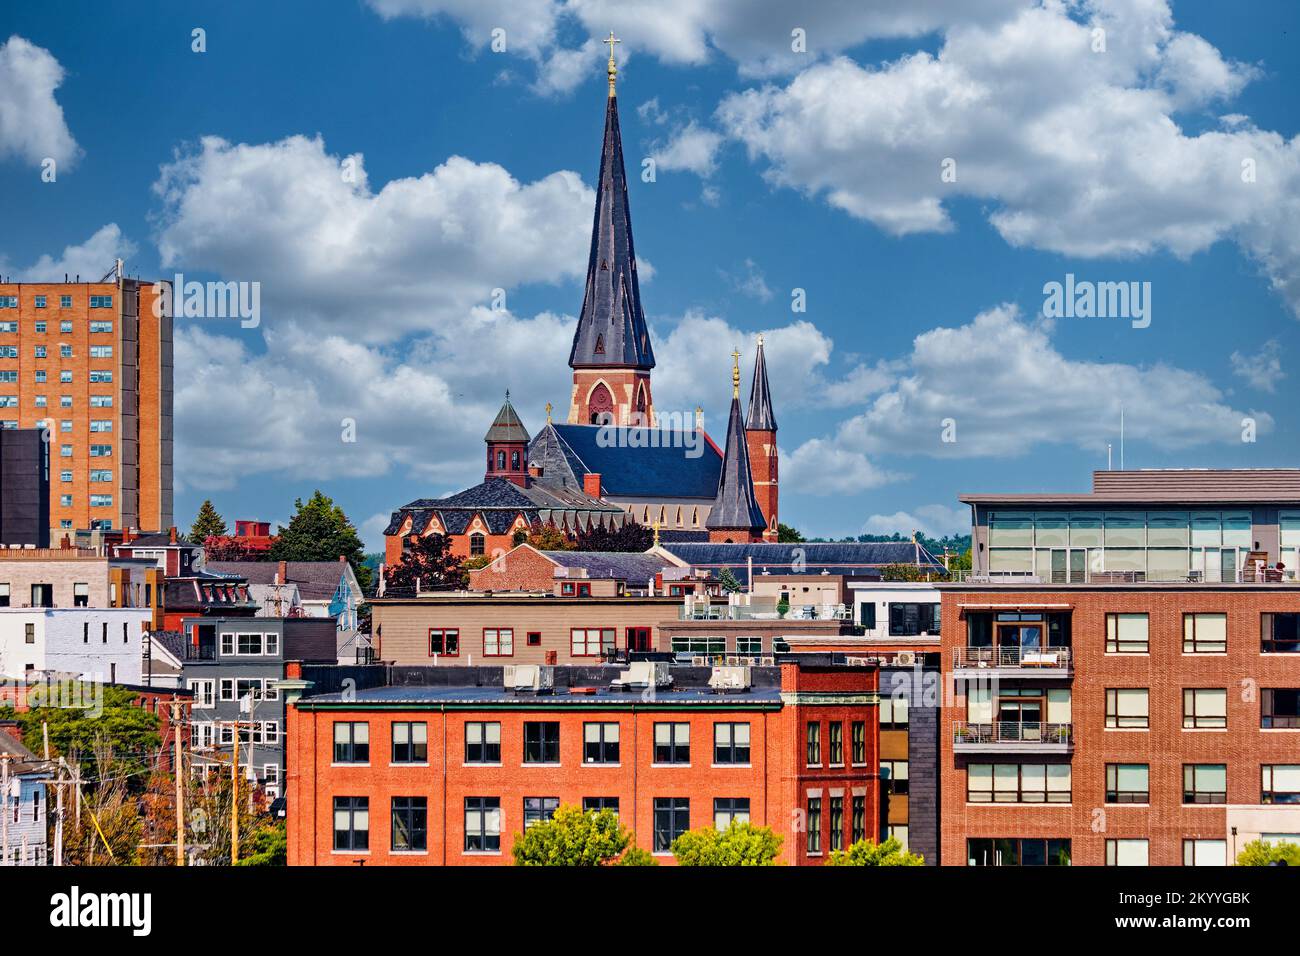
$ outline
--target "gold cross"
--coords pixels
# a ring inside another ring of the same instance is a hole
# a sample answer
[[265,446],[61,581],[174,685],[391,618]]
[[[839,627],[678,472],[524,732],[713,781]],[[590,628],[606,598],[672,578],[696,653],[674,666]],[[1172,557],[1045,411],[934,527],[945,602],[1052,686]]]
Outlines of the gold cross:
[[546,415],[546,419],[548,424],[552,422],[552,411],[553,405],[548,401],[545,406]]
[[615,83],[617,72],[614,54],[614,45],[623,41],[615,37],[615,33],[611,30],[609,38],[601,42],[608,44],[610,48],[610,52],[607,70],[609,83],[609,97],[615,97]]
[[738,398],[739,394],[740,373],[738,363],[740,353],[738,349],[734,349],[732,354],[733,356],[733,398]]

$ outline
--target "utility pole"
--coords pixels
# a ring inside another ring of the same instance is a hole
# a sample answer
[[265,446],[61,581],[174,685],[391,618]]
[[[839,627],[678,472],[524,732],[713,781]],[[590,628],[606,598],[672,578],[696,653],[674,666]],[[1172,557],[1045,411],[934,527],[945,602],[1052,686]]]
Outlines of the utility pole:
[[47,721],[42,721],[42,725],[44,752],[44,759],[48,762],[50,758],[49,739],[49,730]]
[[182,725],[180,720],[181,702],[174,699],[170,704],[171,712],[170,716],[174,741],[174,765],[176,812],[176,866],[185,866],[184,781],[183,755],[181,737]]
[[240,722],[237,718],[234,722],[234,730],[232,740],[231,778],[232,782],[231,811],[231,864],[236,866],[238,859],[239,837],[239,824],[238,820],[239,804],[239,742],[238,738]]
[[9,834],[10,796],[9,790],[10,780],[10,753],[0,754],[0,791],[3,795],[3,811],[0,826],[2,830],[3,856],[0,860],[0,865],[9,866]]
[[63,866],[64,803],[64,776],[67,770],[66,760],[61,755],[59,762],[58,782],[56,788],[56,798],[57,802],[55,826],[54,866]]

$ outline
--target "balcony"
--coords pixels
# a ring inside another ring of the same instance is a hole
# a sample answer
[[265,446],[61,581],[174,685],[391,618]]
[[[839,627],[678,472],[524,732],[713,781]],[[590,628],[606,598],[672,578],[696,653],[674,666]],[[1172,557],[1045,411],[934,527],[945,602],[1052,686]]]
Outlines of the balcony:
[[187,640],[184,644],[184,652],[185,660],[196,661],[216,661],[216,643],[203,642],[196,645]]
[[1048,678],[1069,678],[1073,676],[1071,647],[1059,647],[984,646],[954,648],[954,669],[977,669],[989,676],[1030,676]]
[[1022,722],[1007,721],[981,723],[964,721],[954,721],[954,752],[960,753],[1009,754],[1070,754],[1074,748],[1072,723]]

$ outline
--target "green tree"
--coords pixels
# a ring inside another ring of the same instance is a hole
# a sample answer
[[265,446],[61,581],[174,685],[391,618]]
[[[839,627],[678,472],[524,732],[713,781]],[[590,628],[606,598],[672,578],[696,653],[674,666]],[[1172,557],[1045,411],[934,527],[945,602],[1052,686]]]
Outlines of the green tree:
[[224,536],[228,535],[228,529],[225,521],[215,508],[210,499],[205,499],[201,505],[189,533],[189,540],[196,545],[202,545],[209,536]]
[[75,800],[65,815],[63,865],[78,866],[129,866],[138,864],[143,826],[138,800],[130,794],[131,782],[140,778],[138,772],[116,758],[113,746],[102,737],[94,741],[88,753],[73,751],[71,762],[89,766],[89,772],[84,772],[80,815]]
[[825,865],[830,866],[920,866],[924,865],[923,857],[904,850],[900,842],[895,837],[890,837],[883,842],[878,844],[870,839],[864,839],[852,844],[847,850],[836,850],[832,851]]
[[880,570],[882,580],[904,582],[923,581],[927,579],[928,572],[914,564],[896,563],[882,566]]
[[619,859],[615,865],[622,866],[658,866],[658,863],[650,852],[636,845],[631,845]]
[[301,498],[295,500],[295,512],[288,525],[278,528],[278,536],[269,553],[269,559],[275,561],[336,561],[341,555],[350,563],[363,590],[368,592],[372,581],[371,570],[365,565],[365,553],[356,528],[341,508],[319,490],[315,491],[305,504]]
[[547,551],[574,550],[574,542],[567,534],[549,523],[535,522],[528,532],[521,539],[517,538],[522,531],[516,532],[515,544],[526,543],[538,550]]
[[287,831],[284,821],[276,821],[272,824],[262,826],[255,831],[248,847],[249,856],[239,859],[238,866],[284,866],[287,862]]
[[410,537],[400,563],[387,570],[386,592],[393,590],[414,594],[418,585],[420,590],[432,590],[440,588],[460,588],[465,586],[468,579],[461,559],[452,553],[449,538],[441,533]]
[[742,584],[736,577],[729,567],[723,567],[718,576],[718,580],[721,587],[726,593],[734,593],[742,590]]
[[797,543],[806,541],[804,537],[797,529],[783,523],[778,522],[777,535],[777,541],[780,543]]
[[627,552],[645,552],[654,545],[654,530],[629,520],[622,527],[617,529],[594,527],[577,535],[574,548],[579,551]]
[[[633,845],[633,839],[613,810],[584,811],[575,806],[561,805],[550,820],[533,824],[515,840],[512,850],[516,866],[550,866],[591,867],[618,863],[622,865],[646,865],[637,861],[642,852]],[[635,850],[638,856],[634,860],[619,859],[626,849],[630,857]]]
[[1237,866],[1268,866],[1280,863],[1290,866],[1300,866],[1300,844],[1281,842],[1275,844],[1264,840],[1254,840],[1244,845],[1238,855],[1236,862]]
[[746,823],[733,822],[721,832],[710,826],[686,832],[672,842],[671,851],[679,864],[683,866],[774,866],[783,841],[771,829]]

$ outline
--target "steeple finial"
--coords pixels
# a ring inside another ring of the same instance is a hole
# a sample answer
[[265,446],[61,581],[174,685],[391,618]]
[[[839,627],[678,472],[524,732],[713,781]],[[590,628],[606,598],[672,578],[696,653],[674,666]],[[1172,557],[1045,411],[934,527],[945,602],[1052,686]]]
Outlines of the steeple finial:
[[732,375],[733,387],[733,398],[738,398],[739,394],[740,373],[738,364],[740,353],[738,349],[734,349],[732,354],[733,360],[733,371]]
[[616,97],[615,87],[617,71],[614,54],[614,45],[623,41],[615,37],[615,33],[611,30],[609,38],[601,42],[608,44],[610,48],[610,52],[607,69],[609,85],[609,97],[612,98]]
[[545,406],[546,418],[547,423],[550,424],[552,423],[552,412],[553,408],[552,404],[548,401]]

